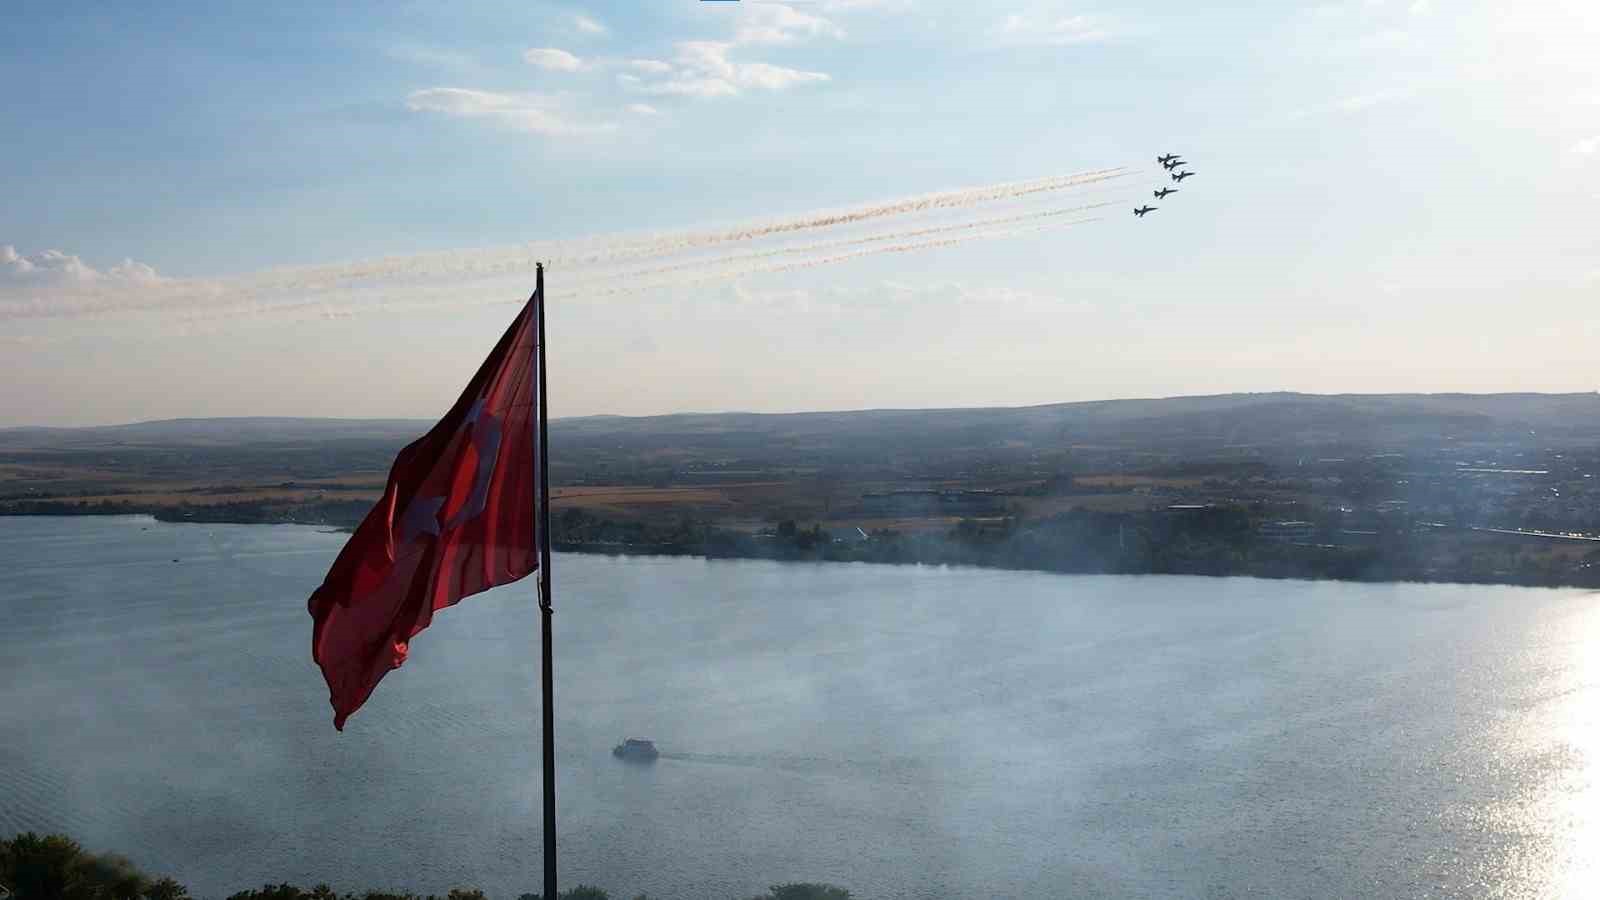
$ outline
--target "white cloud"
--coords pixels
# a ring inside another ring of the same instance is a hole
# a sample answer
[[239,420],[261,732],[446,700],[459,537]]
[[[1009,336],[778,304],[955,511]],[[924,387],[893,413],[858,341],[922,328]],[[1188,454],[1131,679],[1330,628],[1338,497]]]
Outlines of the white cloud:
[[523,57],[526,62],[540,68],[553,71],[573,72],[582,69],[584,65],[581,59],[566,51],[555,48],[530,48],[524,52]]
[[[667,66],[664,78],[648,81],[626,73],[618,77],[621,82],[642,93],[658,96],[681,96],[705,98],[735,96],[746,90],[780,91],[801,84],[826,82],[831,78],[825,73],[801,70],[759,62],[742,62],[728,58],[736,44],[725,41],[685,41],[677,44],[674,64]],[[653,74],[662,72],[658,66],[640,68]]]
[[660,114],[659,110],[647,104],[641,103],[636,103],[626,106],[627,111],[636,115],[655,116]]
[[127,259],[107,270],[98,270],[84,262],[80,257],[52,249],[25,256],[20,254],[13,245],[0,245],[0,286],[77,285],[105,282],[121,282],[146,283],[160,280],[155,270],[150,266]]
[[1395,28],[1388,28],[1367,35],[1355,41],[1355,47],[1360,50],[1367,51],[1383,51],[1405,49],[1415,46],[1415,42],[1410,32]]
[[830,76],[824,73],[805,71],[762,63],[736,64],[735,73],[739,85],[774,91],[781,90],[799,84],[823,82],[830,80]]
[[[817,37],[844,37],[844,31],[828,18],[784,4],[748,4],[739,10],[732,39],[678,41],[672,60],[641,57],[605,60],[584,60],[556,48],[529,49],[524,55],[528,62],[547,69],[570,71],[622,68],[615,79],[624,89],[650,96],[674,96],[696,98],[734,97],[746,91],[780,91],[799,85],[831,81],[828,74],[768,63],[730,58],[735,48],[764,45],[789,44]],[[904,0],[824,0],[817,9],[886,7]]]
[[738,44],[788,44],[804,38],[826,37],[843,38],[844,31],[829,19],[779,4],[765,5],[751,5],[744,8],[734,40]]
[[[161,277],[151,266],[127,259],[105,270],[96,269],[77,256],[53,249],[24,256],[12,245],[0,245],[0,322],[71,317],[87,317],[141,307],[150,295],[164,292],[183,281]],[[8,343],[24,343],[28,336],[12,335]]]
[[638,88],[643,93],[656,96],[681,96],[705,98],[736,95],[740,92],[731,82],[717,78],[707,78],[685,77],[671,79],[664,81],[644,84]]
[[1349,113],[1359,112],[1378,106],[1415,97],[1417,91],[1414,87],[1384,89],[1362,94],[1349,96],[1336,101],[1332,106],[1337,110]]
[[1596,135],[1579,141],[1571,146],[1570,152],[1581,155],[1592,155],[1600,151],[1600,135]]
[[608,30],[606,26],[595,19],[585,15],[579,14],[574,17],[574,24],[578,31],[586,34],[595,35],[600,35],[607,34]]
[[459,88],[431,88],[414,92],[407,97],[407,107],[414,111],[436,113],[458,118],[483,119],[509,129],[551,136],[567,136],[598,133],[614,130],[613,123],[584,123],[569,118],[552,98],[531,94],[510,94]]
[[913,5],[913,0],[822,0],[820,8],[828,12],[851,12],[861,10],[909,10]]
[[417,65],[439,68],[462,69],[472,67],[475,63],[474,59],[468,54],[415,43],[394,43],[383,47],[382,52],[391,59]]
[[735,76],[736,70],[735,66],[728,58],[728,53],[733,46],[727,42],[711,41],[687,41],[676,44],[677,55],[676,62],[684,68],[720,78],[731,79]]
[[1108,21],[1099,16],[1036,10],[1009,14],[990,29],[990,36],[999,43],[1006,45],[1029,45],[1064,46],[1102,42],[1114,37],[1114,29]]

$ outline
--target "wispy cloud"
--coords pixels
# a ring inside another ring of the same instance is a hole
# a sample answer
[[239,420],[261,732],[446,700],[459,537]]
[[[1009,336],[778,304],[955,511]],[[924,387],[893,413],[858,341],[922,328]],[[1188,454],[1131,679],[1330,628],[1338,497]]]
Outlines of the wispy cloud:
[[989,29],[989,37],[996,43],[1009,46],[1026,45],[1053,46],[1066,46],[1097,43],[1112,39],[1116,34],[1116,28],[1106,17],[1080,13],[1067,13],[1051,9],[1035,9],[1008,14]]
[[824,17],[797,10],[792,7],[778,4],[748,6],[744,8],[733,41],[738,44],[786,44],[809,38],[824,37],[843,38],[845,33],[837,24]]
[[1361,112],[1375,107],[1413,98],[1418,92],[1415,87],[1396,87],[1348,96],[1340,99],[1332,105],[1335,110],[1347,113]]
[[[566,73],[609,71],[615,73],[615,83],[627,92],[648,96],[705,99],[737,96],[746,92],[773,92],[830,81],[829,74],[738,57],[740,48],[794,44],[818,38],[843,38],[845,31],[818,11],[891,6],[876,0],[827,0],[808,11],[785,4],[747,4],[737,10],[731,39],[678,41],[671,60],[628,56],[587,58],[557,47],[535,47],[524,50],[523,61],[544,71]],[[484,119],[508,128],[547,135],[571,135],[614,129],[615,123],[591,124],[567,114],[547,96],[454,87],[438,87],[412,92],[406,100],[409,109],[461,118]],[[606,25],[588,15],[576,14],[571,19],[577,31],[587,35],[607,34]],[[637,103],[611,109],[637,116],[657,116],[660,111],[646,103]]]
[[529,48],[523,52],[523,57],[526,62],[540,68],[553,71],[574,72],[584,68],[584,63],[580,58],[569,52],[556,48]]
[[383,54],[391,59],[411,64],[435,68],[462,69],[473,67],[476,63],[472,56],[466,53],[444,49],[423,44],[407,42],[386,44],[382,48]]
[[1396,28],[1386,28],[1359,38],[1355,43],[1356,49],[1364,51],[1378,51],[1399,50],[1413,47],[1415,43],[1413,35],[1407,30]]
[[715,78],[687,77],[678,77],[662,81],[647,83],[641,82],[636,78],[624,80],[624,84],[635,86],[641,93],[653,96],[664,97],[677,96],[681,97],[708,98],[734,96],[739,93],[738,89],[726,80]]
[[726,41],[687,41],[677,44],[673,63],[663,69],[652,61],[640,70],[660,77],[647,80],[633,75],[623,75],[620,80],[626,86],[645,94],[660,96],[680,96],[705,98],[735,96],[746,90],[780,91],[799,85],[830,81],[830,76],[825,73],[791,68],[760,62],[743,62],[729,58],[736,45]]
[[821,0],[819,6],[823,11],[832,13],[839,12],[850,12],[870,10],[885,11],[902,11],[912,9],[915,4],[914,0]]
[[1570,152],[1581,155],[1592,155],[1600,151],[1600,134],[1578,141],[1570,147]]
[[801,70],[762,63],[744,63],[735,65],[735,77],[737,85],[773,91],[782,90],[795,85],[830,81],[831,77],[825,73]]
[[615,123],[580,121],[569,116],[553,98],[536,94],[512,94],[460,88],[439,87],[415,91],[407,97],[407,107],[414,111],[440,114],[456,118],[481,119],[508,129],[551,136],[572,136],[598,133],[615,130]]
[[646,93],[681,94],[685,96],[732,96],[746,90],[781,91],[799,85],[811,85],[831,80],[826,73],[774,65],[769,62],[742,62],[730,57],[737,45],[719,40],[687,40],[677,45],[674,72],[662,82],[646,83],[639,88]]
[[1430,0],[1351,0],[1345,2],[1316,7],[1299,18],[1299,37],[1305,52],[1342,58],[1368,56],[1376,54],[1421,54],[1439,45],[1437,30],[1429,20],[1433,8]]
[[[170,291],[175,286],[186,286],[184,281],[161,277],[151,266],[128,259],[107,269],[97,269],[76,255],[53,249],[24,255],[11,245],[0,245],[0,320],[89,317],[141,304],[146,296]],[[187,299],[196,304],[203,302],[197,289],[187,291]],[[29,336],[13,334],[7,343],[29,342]]]
[[[824,16],[783,4],[748,5],[741,8],[731,39],[677,41],[671,62],[654,59],[633,59],[628,63],[632,71],[618,77],[624,87],[646,95],[703,98],[732,97],[748,91],[779,91],[802,85],[831,81],[829,74],[736,57],[743,48],[795,44],[813,39],[846,37],[843,28]],[[831,0],[816,9],[848,8],[851,4]],[[873,5],[869,0],[860,5]]]
[[13,245],[0,245],[0,287],[85,284],[112,281],[146,283],[161,280],[151,266],[128,259],[106,270],[99,270],[84,262],[80,257],[52,249],[29,255],[21,255]]

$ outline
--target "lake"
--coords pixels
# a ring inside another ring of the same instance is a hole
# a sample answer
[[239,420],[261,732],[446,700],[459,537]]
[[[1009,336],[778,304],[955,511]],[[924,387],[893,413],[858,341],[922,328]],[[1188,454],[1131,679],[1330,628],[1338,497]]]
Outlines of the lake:
[[[619,897],[739,899],[786,880],[832,881],[866,898],[1021,897],[1578,897],[1600,891],[1600,595],[1580,591],[1449,585],[1384,585],[1174,577],[1070,576],[969,569],[558,555],[555,562],[558,791],[562,884],[595,883]],[[215,897],[270,881],[437,892],[470,884],[504,900],[541,885],[536,605],[531,581],[499,589],[442,612],[342,734],[333,731],[326,689],[310,659],[306,600],[346,537],[309,527],[176,525],[131,518],[0,518],[0,834],[58,829]],[[654,739],[664,755],[653,765],[626,765],[608,752],[625,735]]]

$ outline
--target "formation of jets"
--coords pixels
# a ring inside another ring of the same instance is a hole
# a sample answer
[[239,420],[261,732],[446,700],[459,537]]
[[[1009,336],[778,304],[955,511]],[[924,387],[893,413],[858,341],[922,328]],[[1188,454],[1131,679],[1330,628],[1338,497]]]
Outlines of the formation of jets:
[[[1176,154],[1167,154],[1156,157],[1156,161],[1169,173],[1173,183],[1180,183],[1185,179],[1192,176],[1194,172],[1180,169],[1189,164]],[[1153,196],[1157,199],[1163,199],[1170,194],[1178,192],[1177,188],[1166,187],[1153,191]],[[1155,211],[1158,207],[1146,205],[1133,209],[1136,217],[1142,218],[1150,212]]]

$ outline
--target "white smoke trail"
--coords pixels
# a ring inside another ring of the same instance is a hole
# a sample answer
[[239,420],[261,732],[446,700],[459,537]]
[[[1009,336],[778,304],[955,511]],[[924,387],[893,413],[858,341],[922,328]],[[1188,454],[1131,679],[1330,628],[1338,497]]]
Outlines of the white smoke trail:
[[[861,207],[808,212],[782,219],[731,228],[666,233],[635,238],[601,237],[565,242],[547,242],[381,258],[333,266],[307,267],[267,271],[251,277],[258,289],[334,290],[351,282],[406,275],[427,278],[493,277],[532,272],[537,261],[571,270],[658,257],[719,245],[949,209],[957,209],[1093,185],[1128,176],[1132,171],[1125,166],[1016,182],[1008,182],[914,196]],[[585,244],[600,244],[598,249],[587,251],[570,249]]]
[[1113,200],[1095,203],[961,223],[879,234],[843,240],[785,247],[771,250],[706,259],[700,259],[648,269],[630,271],[613,276],[599,275],[579,282],[574,288],[579,289],[593,283],[602,283],[620,278],[645,277],[697,268],[712,268],[728,264],[791,255],[829,251],[841,248],[924,236],[934,234],[971,230],[993,226],[1062,216],[1112,206]]
[[946,209],[965,208],[989,202],[1017,199],[1039,193],[1064,190],[1124,177],[1131,173],[1126,166],[1071,175],[977,187],[917,196],[871,206],[813,213],[794,218],[728,230],[673,234],[634,244],[617,246],[610,253],[579,257],[553,257],[548,261],[553,265],[573,265],[609,262],[661,255],[725,243],[746,241],[794,232],[862,223],[877,219]]
[[648,291],[716,283],[754,275],[791,271],[841,263],[875,255],[907,253],[953,246],[977,240],[990,240],[1070,227],[1081,224],[1103,221],[1103,217],[1095,216],[1061,222],[1052,222],[1034,226],[968,234],[934,240],[868,248],[847,253],[789,262],[710,272],[688,279],[672,279],[654,282],[625,284],[602,290],[574,290],[574,294],[586,299],[631,295]]
[[[917,241],[873,247],[828,256],[703,272],[691,277],[666,279],[649,282],[613,283],[607,288],[603,282],[589,287],[570,286],[563,292],[578,301],[621,297],[655,291],[714,284],[751,276],[839,264],[874,255],[910,253],[954,246],[977,240],[991,240],[1103,221],[1103,217],[1095,216],[1058,222],[1048,221],[1030,227],[975,231],[930,241]],[[509,305],[522,298],[501,293],[481,299],[462,299],[459,290],[440,287],[424,295],[413,294],[401,300],[384,299],[365,305],[341,305],[326,298],[278,303],[254,312],[291,321],[342,319],[380,311],[404,311],[446,307],[456,309]],[[184,316],[178,323],[190,334],[215,333],[218,326],[237,322],[238,310],[206,310]],[[874,236],[903,239],[910,234]],[[928,229],[929,234],[944,229]]]
[[539,259],[569,269],[580,283],[620,286],[617,281],[756,260],[819,252],[945,232],[971,231],[1010,222],[1066,214],[1050,211],[914,229],[899,229],[883,234],[692,261],[612,275],[597,267],[659,258],[741,242],[758,242],[811,231],[825,231],[975,207],[1109,182],[1132,173],[1127,167],[1120,167],[1018,182],[1010,182],[916,196],[852,209],[813,212],[737,228],[669,233],[638,238],[605,238],[392,257],[343,264],[268,270],[240,277],[212,279],[154,278],[138,284],[95,283],[0,289],[0,321],[72,320],[125,315],[154,315],[201,321],[309,310],[339,315],[339,309],[382,309],[403,298],[442,300],[475,284],[530,275]]

